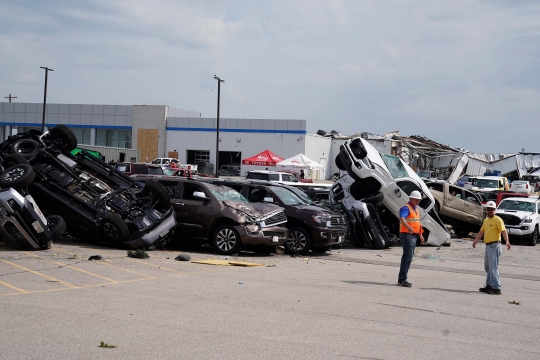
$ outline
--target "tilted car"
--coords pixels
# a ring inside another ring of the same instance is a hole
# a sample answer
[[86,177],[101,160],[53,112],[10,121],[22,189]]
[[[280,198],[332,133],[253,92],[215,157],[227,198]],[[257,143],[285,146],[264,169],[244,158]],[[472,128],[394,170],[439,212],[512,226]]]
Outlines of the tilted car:
[[116,163],[116,169],[127,175],[133,175],[137,174],[144,175],[161,176],[165,174],[161,166],[155,164],[139,163]]
[[31,195],[28,194],[27,188],[34,180],[35,175],[32,169],[29,165],[16,165],[8,168],[0,173],[0,242],[15,249],[26,250],[34,250],[49,249],[52,245],[52,241],[60,237],[66,229],[66,225],[62,217],[56,215],[52,215],[46,218],[43,214]]
[[[251,204],[237,191],[228,187],[189,179],[173,178],[165,178],[157,180],[168,189],[171,195],[171,203],[177,214],[178,225],[176,233],[177,237],[202,240],[210,244],[220,253],[226,255],[236,253],[245,246],[253,246],[264,252],[272,252],[276,246],[283,245],[287,239],[288,232],[285,224],[287,220],[283,208],[270,204]],[[151,181],[151,177],[135,176],[136,180],[143,182]]]
[[346,170],[355,182],[342,185],[357,200],[376,196],[378,192],[384,194],[381,202],[393,217],[387,225],[390,232],[397,235],[399,231],[399,209],[407,204],[411,192],[415,190],[420,191],[422,198],[419,204],[420,216],[426,244],[430,245],[439,246],[449,240],[450,235],[435,210],[435,200],[426,185],[411,168],[398,157],[386,154],[381,154],[370,144],[362,138],[357,138],[346,141],[341,147],[339,154],[336,158],[336,164],[340,170]]
[[45,133],[36,129],[11,136],[0,145],[0,156],[9,158],[12,164],[30,164],[36,175],[35,181],[28,187],[30,193],[45,213],[62,216],[66,222],[69,230],[75,236],[119,246],[126,246],[130,248],[151,248],[168,240],[176,224],[175,214],[171,207],[169,194],[163,186],[155,182],[149,183],[144,187],[134,180],[100,159],[83,150],[75,156],[69,152],[77,145],[76,136],[65,125],[58,125]]
[[347,232],[347,226],[342,214],[328,207],[324,207],[313,204],[309,204],[285,186],[275,183],[264,181],[213,179],[207,179],[215,184],[222,184],[238,191],[251,203],[273,203],[285,209],[285,214],[287,218],[287,226],[289,230],[289,239],[284,245],[286,252],[293,254],[307,254],[310,250],[314,252],[324,252],[329,250],[330,246],[342,244]]
[[496,213],[503,221],[511,240],[525,240],[529,246],[534,246],[538,243],[540,220],[540,201],[538,196],[532,196],[527,198],[518,197],[512,198],[507,198],[501,201],[497,208]]

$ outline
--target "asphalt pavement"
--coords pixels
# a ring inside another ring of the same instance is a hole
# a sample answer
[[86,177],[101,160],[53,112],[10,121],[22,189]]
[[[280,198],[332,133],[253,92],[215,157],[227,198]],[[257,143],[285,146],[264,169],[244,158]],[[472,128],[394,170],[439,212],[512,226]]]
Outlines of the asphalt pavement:
[[[344,247],[319,256],[293,257],[283,254],[262,255],[246,252],[225,259],[262,264],[256,267],[216,266],[174,261],[175,256],[187,250],[180,249],[153,251],[147,260],[126,257],[126,251],[91,245],[60,242],[51,250],[36,252],[21,252],[0,246],[0,300],[4,330],[0,334],[0,359],[390,359],[539,359],[540,355],[538,336],[540,312],[540,261],[540,247],[516,246],[509,252],[505,250],[501,259],[502,295],[487,295],[478,291],[485,281],[482,256],[484,248],[472,249],[469,241],[454,240],[451,247],[419,247],[408,276],[413,288],[404,288],[396,285],[401,249],[373,250]],[[206,248],[195,248],[188,251],[193,260],[224,259]],[[92,255],[102,255],[102,261],[86,260]]]

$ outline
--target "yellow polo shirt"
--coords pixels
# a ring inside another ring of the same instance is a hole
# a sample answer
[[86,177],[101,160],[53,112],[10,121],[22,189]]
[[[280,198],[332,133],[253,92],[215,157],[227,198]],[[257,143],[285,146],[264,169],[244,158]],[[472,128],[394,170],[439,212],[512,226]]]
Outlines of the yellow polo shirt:
[[485,244],[501,240],[501,232],[506,230],[503,220],[499,217],[495,215],[493,218],[486,217],[486,218],[483,222],[481,229],[484,233],[483,238]]

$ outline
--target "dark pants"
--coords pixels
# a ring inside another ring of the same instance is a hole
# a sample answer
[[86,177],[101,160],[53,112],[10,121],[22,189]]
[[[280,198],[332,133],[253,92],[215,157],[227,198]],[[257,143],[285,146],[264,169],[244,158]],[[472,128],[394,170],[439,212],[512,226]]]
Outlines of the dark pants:
[[399,237],[403,250],[403,254],[401,260],[400,270],[398,278],[398,282],[402,282],[407,280],[407,275],[411,264],[415,249],[418,237],[418,234],[411,234],[402,232]]

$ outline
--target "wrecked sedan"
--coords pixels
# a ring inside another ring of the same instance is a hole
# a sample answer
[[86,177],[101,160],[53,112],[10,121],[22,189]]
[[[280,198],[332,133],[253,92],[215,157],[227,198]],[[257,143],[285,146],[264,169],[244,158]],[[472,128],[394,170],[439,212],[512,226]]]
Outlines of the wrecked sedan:
[[30,193],[45,213],[63,216],[72,235],[90,240],[97,240],[103,243],[131,248],[152,248],[168,239],[176,224],[175,215],[169,203],[170,199],[166,189],[156,182],[149,183],[144,187],[102,160],[84,150],[74,156],[69,152],[77,146],[76,137],[65,125],[59,125],[44,133],[36,128],[10,137],[0,145],[0,155],[8,159],[10,164],[30,164],[36,175],[35,181],[28,187]]
[[16,165],[8,168],[0,173],[0,242],[15,249],[24,250],[38,250],[51,248],[53,240],[63,235],[66,229],[66,225],[62,217],[56,215],[52,215],[46,218],[32,197],[27,190],[28,186],[34,181],[35,175],[33,169],[28,165]]
[[[253,247],[263,252],[273,252],[276,246],[282,245],[287,241],[288,231],[285,225],[287,220],[283,208],[268,204],[250,204],[240,193],[229,187],[202,182],[191,179],[185,179],[169,177],[157,180],[168,189],[171,199],[171,203],[177,214],[178,220],[177,230],[175,234],[177,237],[198,240],[208,243],[220,254],[228,255],[236,253],[245,246]],[[134,176],[136,180],[142,182],[149,181],[153,178],[146,176]]]
[[422,199],[419,204],[421,221],[423,227],[426,244],[435,246],[439,246],[446,242],[450,239],[450,234],[440,219],[435,209],[435,200],[426,185],[414,171],[404,162],[399,157],[386,154],[381,154],[369,143],[360,137],[346,141],[340,148],[340,152],[336,158],[336,164],[340,170],[347,171],[354,181],[353,183],[345,183],[341,184],[357,200],[382,194],[381,204],[387,209],[394,218],[388,228],[391,233],[398,235],[399,231],[399,209],[407,204],[411,191],[418,190],[422,195]]

